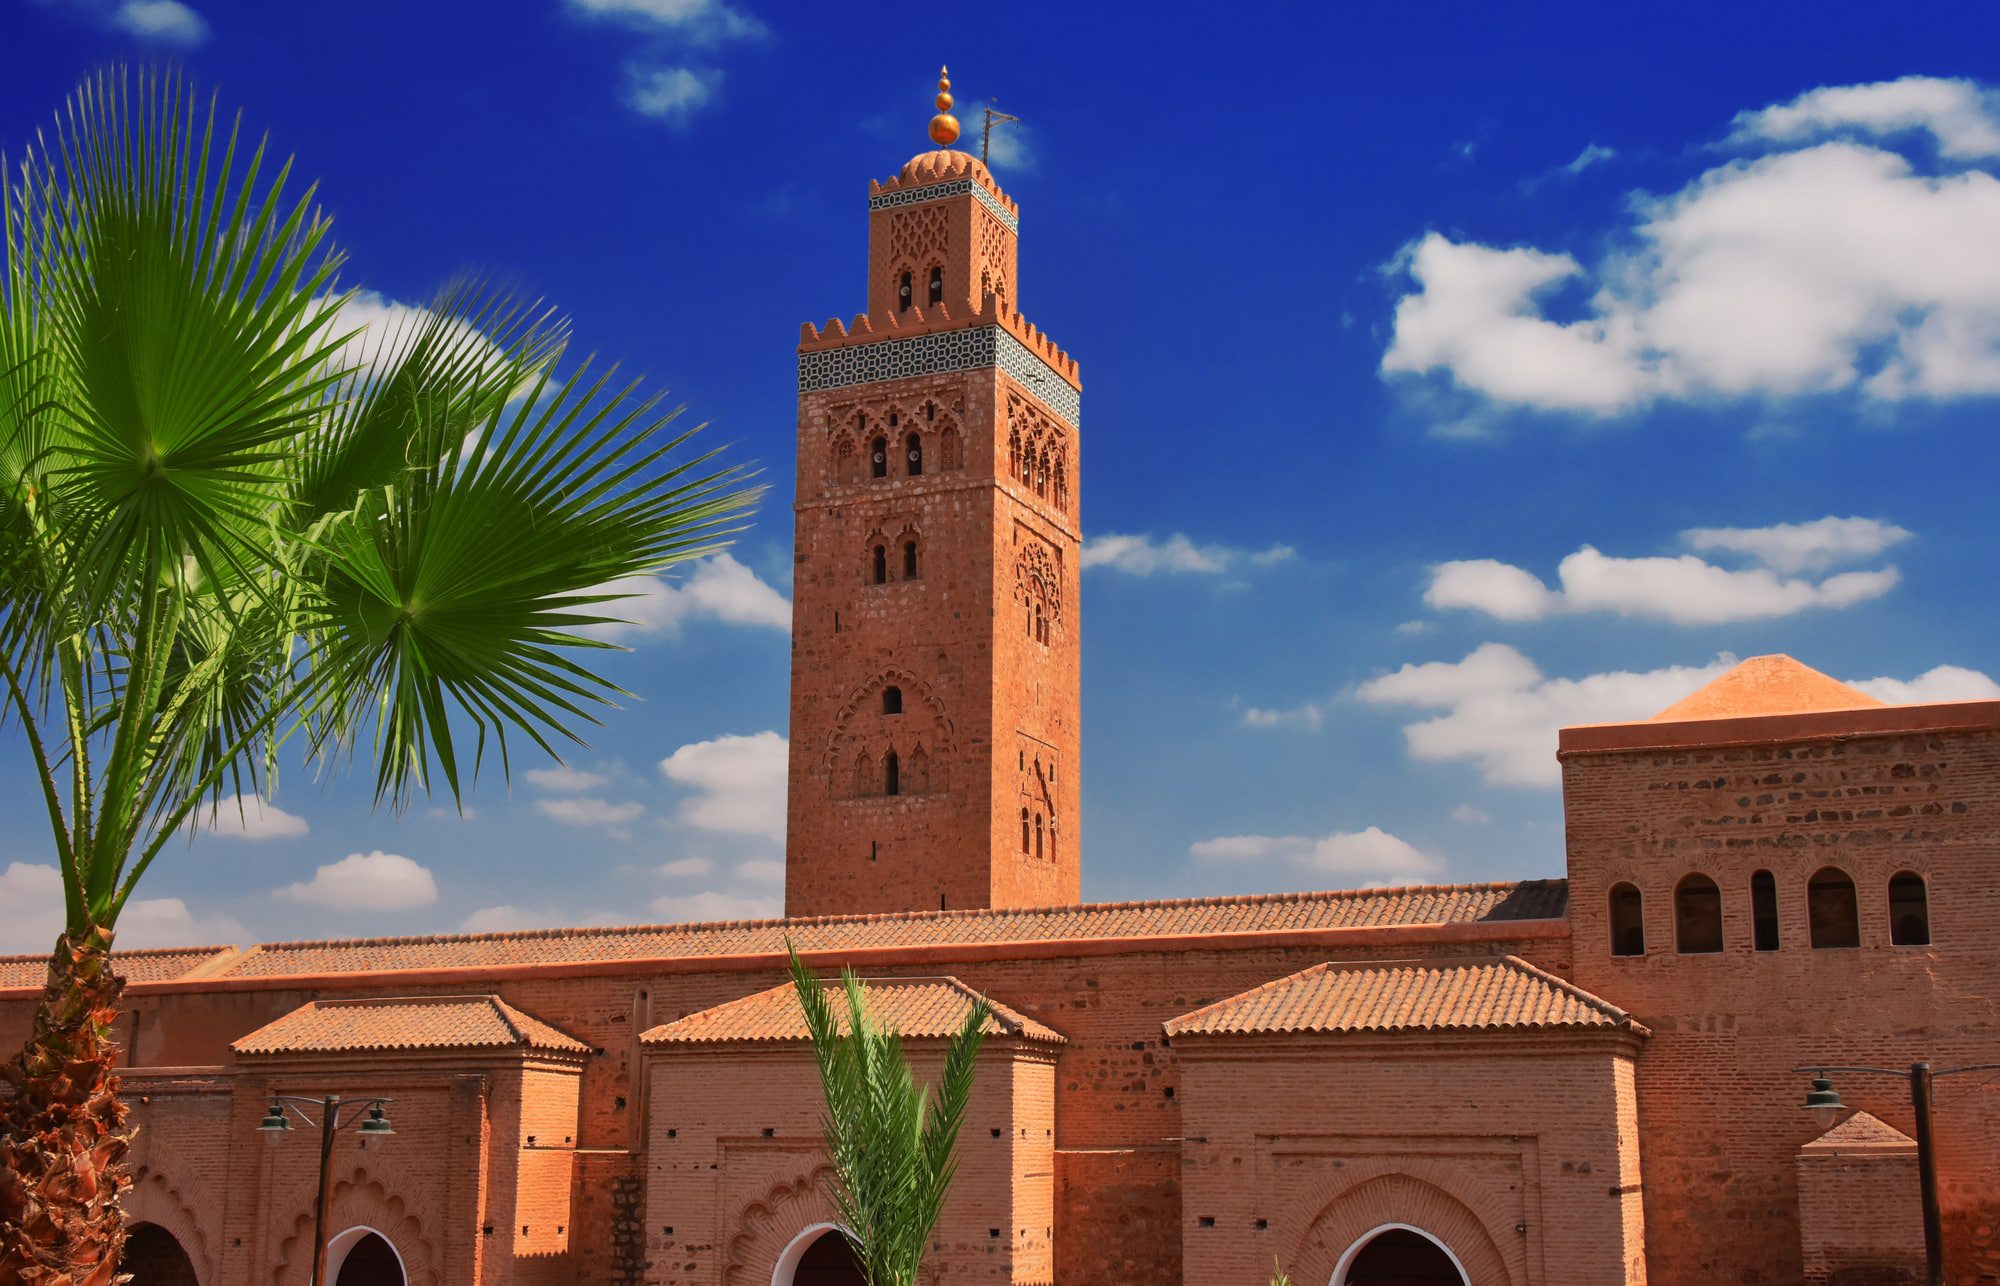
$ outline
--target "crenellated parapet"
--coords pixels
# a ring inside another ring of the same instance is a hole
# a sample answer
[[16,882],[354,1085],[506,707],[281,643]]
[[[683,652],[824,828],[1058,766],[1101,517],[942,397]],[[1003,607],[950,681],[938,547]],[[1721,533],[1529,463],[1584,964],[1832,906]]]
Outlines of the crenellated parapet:
[[921,337],[942,332],[996,325],[1074,389],[1080,391],[1080,368],[1076,360],[1018,311],[1002,308],[994,295],[988,293],[979,311],[968,318],[952,318],[948,303],[940,302],[927,309],[918,303],[903,311],[887,309],[871,314],[857,314],[849,323],[833,317],[822,326],[803,322],[798,350],[801,355],[854,345]]
[[[955,195],[964,190],[958,184],[969,183],[975,186],[975,197],[990,208],[1013,230],[1018,230],[1018,206],[998,185],[987,166],[967,153],[948,149],[940,149],[914,156],[896,176],[885,181],[870,180],[870,210],[875,210]],[[932,190],[949,184],[949,191]]]

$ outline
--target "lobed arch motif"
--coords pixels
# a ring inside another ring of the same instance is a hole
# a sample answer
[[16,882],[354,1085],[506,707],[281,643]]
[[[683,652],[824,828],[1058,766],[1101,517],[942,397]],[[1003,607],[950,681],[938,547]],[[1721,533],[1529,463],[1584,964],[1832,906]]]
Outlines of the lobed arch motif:
[[1284,1262],[1292,1278],[1300,1283],[1337,1282],[1336,1273],[1344,1269],[1351,1253],[1385,1228],[1402,1227],[1416,1231],[1444,1248],[1470,1281],[1483,1286],[1517,1286],[1526,1280],[1526,1266],[1518,1247],[1511,1258],[1502,1254],[1492,1232],[1471,1208],[1439,1186],[1403,1173],[1389,1173],[1341,1188],[1324,1201]]
[[1014,567],[1014,601],[1020,611],[1024,633],[1035,641],[1044,645],[1060,640],[1063,618],[1064,587],[1059,562],[1051,553],[1047,544],[1038,538],[1030,538],[1018,551]]
[[949,249],[949,228],[945,203],[931,202],[904,207],[891,213],[889,221],[889,260],[898,280],[904,270],[925,275],[933,262],[941,263]]
[[1014,294],[1011,281],[1013,258],[1010,252],[1011,233],[993,216],[982,208],[973,214],[973,242],[974,260],[980,272],[980,299],[989,294],[995,297],[1000,313],[1009,312]]
[[[949,766],[955,753],[955,729],[932,685],[908,671],[891,666],[851,691],[839,710],[821,764],[834,798],[855,799],[892,794],[915,796],[947,794]],[[897,694],[894,712],[885,711],[884,693],[893,687]],[[896,789],[888,789],[893,774]]]
[[835,1173],[830,1166],[821,1166],[793,1180],[779,1183],[744,1207],[734,1220],[734,1231],[725,1239],[724,1286],[769,1286],[780,1261],[801,1232],[811,1228],[836,1225],[837,1213],[826,1193]]
[[181,1193],[178,1186],[157,1170],[141,1165],[134,1173],[134,1183],[120,1198],[120,1210],[128,1231],[142,1222],[153,1224],[170,1234],[188,1257],[200,1283],[217,1282],[214,1255],[205,1232],[194,1213],[195,1207],[210,1208],[198,1195],[193,1202]]
[[1071,481],[1070,451],[1068,433],[1057,421],[1021,395],[1009,394],[1007,401],[1008,444],[1008,475],[1011,480],[1047,502],[1058,512],[1069,513]]
[[[838,488],[964,469],[966,448],[961,422],[964,398],[956,388],[940,387],[887,399],[842,404],[829,410],[825,424],[827,470],[824,484]],[[882,475],[873,473],[872,449],[878,439],[884,442],[888,457]],[[920,464],[909,458],[913,436]]]
[[[364,1227],[374,1231],[388,1241],[403,1264],[407,1286],[443,1286],[439,1253],[422,1221],[407,1202],[391,1192],[364,1168],[356,1168],[352,1175],[337,1182],[329,1199],[329,1239],[351,1228]],[[303,1280],[310,1274],[314,1212],[308,1208],[300,1213],[279,1240],[270,1279],[272,1286]]]

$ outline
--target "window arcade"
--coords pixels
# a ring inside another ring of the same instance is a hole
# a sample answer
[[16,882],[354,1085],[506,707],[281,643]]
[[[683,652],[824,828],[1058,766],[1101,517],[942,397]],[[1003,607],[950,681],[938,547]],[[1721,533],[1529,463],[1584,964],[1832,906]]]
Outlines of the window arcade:
[[1723,922],[1720,890],[1714,880],[1704,874],[1692,873],[1683,878],[1675,887],[1676,951],[1681,954],[1703,954],[1720,953],[1723,949]]
[[1809,880],[1807,891],[1810,942],[1813,949],[1859,948],[1860,944],[1857,897],[1853,880],[1840,868],[1830,866],[1819,869]]
[[1642,895],[1636,886],[1628,882],[1622,882],[1612,886],[1609,895],[1609,915],[1612,956],[1639,957],[1645,955],[1645,939]]

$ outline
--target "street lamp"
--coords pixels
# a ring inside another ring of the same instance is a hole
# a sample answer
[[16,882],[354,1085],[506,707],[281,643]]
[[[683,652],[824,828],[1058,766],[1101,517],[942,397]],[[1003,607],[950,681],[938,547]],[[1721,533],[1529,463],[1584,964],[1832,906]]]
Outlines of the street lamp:
[[1926,1257],[1926,1286],[1943,1286],[1943,1244],[1934,1149],[1933,1116],[1933,1083],[1937,1078],[1967,1073],[2000,1070],[2000,1064],[1972,1065],[1934,1070],[1927,1061],[1914,1062],[1907,1071],[1867,1067],[1810,1066],[1793,1069],[1795,1074],[1812,1073],[1814,1080],[1803,1104],[1823,1130],[1832,1128],[1845,1108],[1830,1078],[1830,1073],[1890,1076],[1908,1079],[1914,1115]]
[[[321,1133],[320,1157],[316,1195],[310,1286],[324,1286],[326,1229],[333,1144],[338,1131],[352,1125],[365,1146],[371,1141],[382,1143],[395,1134],[383,1106],[393,1099],[379,1095],[363,1100],[365,1119],[357,1113],[343,1119],[341,1095],[329,1095],[316,1099],[273,1093],[268,1110],[256,1130],[273,1146],[293,1130],[290,1116],[295,1115],[308,1126],[317,1126]],[[321,1117],[315,1122],[305,1109],[318,1106]]]

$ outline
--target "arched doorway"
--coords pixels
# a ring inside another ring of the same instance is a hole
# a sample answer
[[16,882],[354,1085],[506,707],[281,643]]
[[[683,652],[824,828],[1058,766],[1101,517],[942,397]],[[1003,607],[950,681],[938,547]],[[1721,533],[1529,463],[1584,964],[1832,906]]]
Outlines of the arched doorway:
[[865,1279],[844,1234],[833,1225],[821,1224],[808,1228],[799,1234],[781,1255],[773,1275],[773,1286],[865,1286]]
[[349,1229],[328,1241],[326,1263],[327,1277],[333,1286],[406,1286],[406,1278],[401,1259],[391,1243],[378,1232],[365,1226]]
[[131,1275],[131,1286],[200,1286],[191,1259],[175,1237],[160,1225],[142,1222],[133,1225],[129,1232],[120,1265],[122,1271]]
[[1433,1236],[1405,1225],[1391,1225],[1370,1232],[1349,1249],[1333,1277],[1333,1286],[1469,1286],[1469,1280],[1456,1258]]

